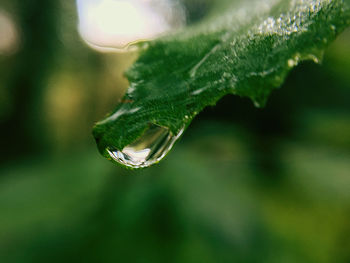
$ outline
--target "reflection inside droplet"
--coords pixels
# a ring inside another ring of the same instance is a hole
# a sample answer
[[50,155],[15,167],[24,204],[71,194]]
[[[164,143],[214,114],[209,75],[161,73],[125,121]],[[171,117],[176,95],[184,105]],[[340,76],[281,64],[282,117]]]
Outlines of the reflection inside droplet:
[[127,146],[121,151],[116,149],[110,148],[106,149],[109,154],[113,160],[119,163],[129,167],[136,168],[142,168],[150,166],[155,163],[161,160],[169,152],[176,141],[183,134],[184,128],[180,130],[180,131],[177,135],[173,135],[168,129],[157,125],[152,124],[144,133],[142,136],[133,143]]
[[175,28],[181,27],[185,21],[185,13],[178,0],[77,0],[79,19],[79,32],[83,39],[92,47],[100,51],[110,51],[114,49],[124,50],[130,44],[142,40],[152,39],[158,35]]

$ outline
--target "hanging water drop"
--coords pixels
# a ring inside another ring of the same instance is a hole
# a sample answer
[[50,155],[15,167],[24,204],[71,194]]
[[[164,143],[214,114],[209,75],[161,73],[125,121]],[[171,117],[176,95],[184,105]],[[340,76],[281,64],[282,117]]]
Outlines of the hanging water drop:
[[91,47],[100,51],[125,51],[132,44],[139,41],[152,39],[159,35],[182,26],[185,24],[185,12],[178,0],[77,0],[78,13],[79,17],[79,33],[86,42]]
[[175,135],[170,132],[169,129],[156,125],[152,124],[143,134],[139,139],[127,146],[122,150],[120,150],[110,147],[106,149],[111,158],[115,161],[123,165],[133,168],[143,168],[148,167],[158,162],[165,157],[165,156],[171,149],[178,138],[183,134],[184,128],[180,130],[178,134]]

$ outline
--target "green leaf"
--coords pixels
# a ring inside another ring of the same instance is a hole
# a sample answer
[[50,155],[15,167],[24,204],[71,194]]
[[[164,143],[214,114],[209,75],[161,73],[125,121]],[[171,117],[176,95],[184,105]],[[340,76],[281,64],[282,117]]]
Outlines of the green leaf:
[[316,62],[321,61],[324,50],[332,40],[350,24],[350,12],[348,7],[342,0],[240,0],[234,1],[220,0],[215,3],[215,7],[202,22],[171,35],[153,41],[140,44],[140,57],[126,73],[130,86],[123,100],[107,118],[95,125],[93,132],[100,151],[106,157],[113,160],[108,149],[120,150],[137,140],[153,124],[166,128],[175,135],[188,126],[193,118],[208,105],[215,105],[220,98],[227,94],[249,97],[257,107],[263,107],[271,91],[282,84],[288,72],[301,61],[310,59]]

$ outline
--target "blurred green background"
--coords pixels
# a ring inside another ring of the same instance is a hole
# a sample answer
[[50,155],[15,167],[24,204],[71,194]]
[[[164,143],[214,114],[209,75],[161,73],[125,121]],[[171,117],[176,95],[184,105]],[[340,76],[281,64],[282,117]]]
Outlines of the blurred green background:
[[265,109],[256,109],[248,99],[229,96],[222,99],[216,107],[207,109],[198,116],[171,153],[159,165],[140,171],[129,171],[114,165],[99,155],[91,131],[92,126],[117,104],[128,84],[121,74],[135,60],[136,54],[105,54],[94,51],[85,45],[78,35],[75,1],[62,1],[1,0],[0,7],[0,164],[0,262],[253,262],[281,262],[350,263],[350,31],[344,32],[327,50],[322,65],[304,63],[292,71],[282,88],[274,92]]

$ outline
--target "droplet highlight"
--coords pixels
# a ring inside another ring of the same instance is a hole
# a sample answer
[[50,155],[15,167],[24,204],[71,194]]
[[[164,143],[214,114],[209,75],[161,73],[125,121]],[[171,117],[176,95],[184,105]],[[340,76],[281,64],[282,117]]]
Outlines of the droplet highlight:
[[133,168],[143,168],[148,167],[158,162],[165,157],[168,152],[170,151],[174,144],[180,137],[183,134],[184,128],[183,128],[175,135],[167,128],[152,124],[151,124],[149,128],[145,131],[141,137],[131,144],[127,146],[122,150],[114,149],[112,146],[106,149],[111,158],[115,161],[125,166]]

